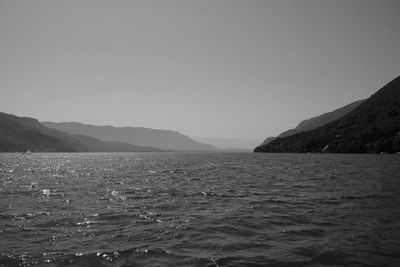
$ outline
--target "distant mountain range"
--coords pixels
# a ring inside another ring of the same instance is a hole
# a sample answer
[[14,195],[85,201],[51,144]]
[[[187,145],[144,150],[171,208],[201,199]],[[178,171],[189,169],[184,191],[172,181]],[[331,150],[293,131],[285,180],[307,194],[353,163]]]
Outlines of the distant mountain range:
[[352,103],[349,110],[348,106],[344,107],[349,112],[341,117],[316,128],[273,140],[262,144],[255,149],[254,152],[320,152],[343,153],[394,153],[400,151],[400,76],[399,76],[383,87],[368,99],[359,103]]
[[3,152],[27,151],[29,149],[35,152],[160,152],[164,150],[158,148],[137,146],[130,144],[116,141],[108,142],[103,141],[90,137],[82,135],[75,135],[45,127],[37,119],[26,117],[19,117],[9,114],[0,112],[0,151]]
[[201,137],[196,137],[198,138],[193,138],[197,141],[204,143],[210,144],[224,150],[224,151],[239,152],[250,152],[252,151],[254,147],[258,145],[262,139],[248,138],[221,138]]
[[[301,122],[296,128],[283,132],[277,137],[267,138],[261,145],[254,149],[254,152],[319,152],[342,153],[393,153],[400,152],[400,75],[366,100],[357,101],[338,109]],[[35,152],[149,152],[174,151],[222,151],[211,145],[196,141],[175,131],[153,129],[138,127],[121,127],[89,125],[76,122],[66,122],[62,123],[46,122],[40,123],[37,119],[26,117],[18,117],[14,115],[0,112],[0,152],[10,152],[31,150]]]
[[298,133],[312,130],[327,124],[342,117],[348,113],[353,110],[366,100],[360,100],[351,103],[345,106],[330,112],[325,113],[321,115],[308,119],[304,120],[297,125],[296,128],[285,131],[280,134],[276,137],[267,137],[261,145],[265,145],[269,143],[278,138],[282,138],[290,136]]
[[64,122],[60,123],[50,122],[40,122],[46,127],[73,134],[84,135],[104,141],[116,141],[128,143],[134,145],[145,146],[149,146],[165,150],[186,151],[213,151],[218,149],[214,146],[195,141],[187,136],[183,135],[176,131],[154,129],[138,127],[125,127],[99,126],[79,123],[77,122]]

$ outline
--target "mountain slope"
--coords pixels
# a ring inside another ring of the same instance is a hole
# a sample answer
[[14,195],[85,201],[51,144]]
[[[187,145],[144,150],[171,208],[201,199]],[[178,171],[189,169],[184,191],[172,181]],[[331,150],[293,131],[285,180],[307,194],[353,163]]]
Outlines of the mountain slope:
[[160,149],[145,147],[141,147],[119,142],[106,142],[89,137],[64,133],[60,131],[44,127],[39,121],[33,118],[23,117],[17,117],[17,116],[0,112],[0,151],[4,152],[25,151],[29,149],[36,152],[157,152],[161,151]]
[[135,145],[156,147],[162,149],[183,151],[206,150],[216,150],[216,147],[198,142],[190,138],[175,131],[150,129],[151,128],[133,127],[124,127],[102,126],[91,125],[74,122],[65,122],[61,123],[47,122],[41,122],[44,126],[73,134],[85,135],[105,141],[119,141],[129,143]]
[[392,153],[400,151],[400,76],[399,76],[386,85],[348,114],[339,119],[311,131],[299,133],[285,138],[280,138],[275,140],[268,144],[257,147],[254,151],[257,152],[320,152],[345,153],[376,153],[383,152]]
[[75,152],[77,147],[80,146],[84,147],[83,144],[77,143],[76,146],[69,144],[63,140],[54,136],[45,133],[45,131],[40,131],[40,125],[38,121],[32,118],[20,117],[4,113],[0,113],[0,151],[4,152],[25,151],[31,149],[37,151],[44,151],[53,152],[57,151],[64,152]]
[[[328,112],[316,117],[302,121],[295,129],[296,133],[304,131],[309,131],[317,128],[321,126],[325,125],[330,122],[338,119],[349,113],[366,100],[364,99],[365,100],[361,100],[353,102],[345,106],[330,112]],[[289,136],[284,134],[283,135],[278,137],[284,137]]]
[[87,148],[89,152],[163,152],[167,151],[157,148],[151,147],[137,146],[130,144],[122,142],[114,141],[104,141],[87,136],[83,135],[74,135],[70,134],[73,138],[79,140],[79,142],[83,143]]
[[261,145],[265,145],[271,142],[277,138],[282,138],[293,135],[297,133],[308,131],[312,130],[327,124],[344,116],[364,102],[366,100],[360,100],[351,103],[343,107],[337,109],[309,119],[304,120],[298,124],[296,128],[285,131],[276,137],[267,137]]

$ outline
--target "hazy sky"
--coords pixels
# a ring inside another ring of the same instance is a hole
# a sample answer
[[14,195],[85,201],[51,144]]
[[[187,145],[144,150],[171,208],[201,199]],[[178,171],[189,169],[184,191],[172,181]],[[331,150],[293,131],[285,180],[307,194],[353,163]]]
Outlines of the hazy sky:
[[98,125],[137,126],[176,130],[195,137],[264,138],[294,127],[300,121],[369,96],[400,73],[400,1],[369,0],[328,0],[224,1],[220,0],[176,1],[171,0],[149,1],[78,1],[38,0],[32,1],[0,0],[0,111],[52,121],[79,121]]

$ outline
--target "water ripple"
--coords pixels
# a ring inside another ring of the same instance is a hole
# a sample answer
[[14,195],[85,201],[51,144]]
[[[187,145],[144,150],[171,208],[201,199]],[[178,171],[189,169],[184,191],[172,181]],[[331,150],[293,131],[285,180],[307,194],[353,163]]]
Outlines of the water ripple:
[[0,266],[30,266],[34,265],[65,266],[399,266],[400,228],[400,188],[398,155],[266,154],[191,154],[187,153],[115,154],[34,154],[29,157],[11,154],[0,154]]

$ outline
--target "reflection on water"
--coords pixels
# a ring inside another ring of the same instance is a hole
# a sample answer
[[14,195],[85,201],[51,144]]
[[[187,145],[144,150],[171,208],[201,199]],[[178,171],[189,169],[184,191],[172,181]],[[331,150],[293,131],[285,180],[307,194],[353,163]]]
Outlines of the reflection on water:
[[148,154],[60,154],[0,154],[0,265],[91,265],[208,266],[294,266],[336,265],[341,266],[400,266],[400,176],[400,155],[266,154],[178,154],[170,153]]

